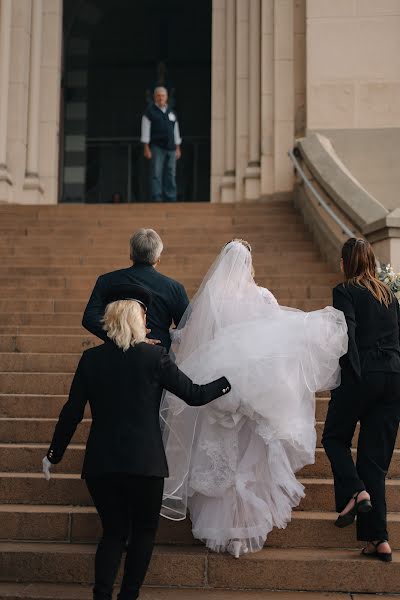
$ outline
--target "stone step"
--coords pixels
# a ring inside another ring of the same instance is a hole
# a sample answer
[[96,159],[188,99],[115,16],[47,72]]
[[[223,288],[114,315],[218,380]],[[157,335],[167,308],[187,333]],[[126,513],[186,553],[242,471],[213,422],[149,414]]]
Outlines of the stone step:
[[[3,301],[10,300],[16,300],[21,301],[29,299],[43,299],[43,297],[50,300],[81,300],[82,305],[86,305],[91,288],[88,285],[88,291],[85,289],[76,289],[41,287],[30,287],[30,288],[6,286],[2,288],[2,297]],[[290,287],[288,282],[280,284],[272,280],[269,288],[274,295],[278,298],[311,298],[331,299],[332,293],[332,284],[323,285],[323,284],[306,285],[299,283]],[[193,286],[187,289],[188,294],[197,291]],[[62,307],[59,302],[57,306]]]
[[[40,468],[41,461],[48,449],[48,443],[16,442],[11,442],[7,441],[0,442],[0,463],[4,472],[36,473]],[[55,468],[55,472],[68,474],[81,472],[85,447],[83,443],[74,443],[69,446],[61,463]],[[298,473],[299,477],[314,478],[332,477],[330,464],[325,452],[321,447],[316,449],[315,463],[307,466]],[[400,478],[400,449],[395,449],[388,474],[389,478]],[[353,457],[356,458],[356,452],[353,448]],[[89,417],[89,410],[87,413]]]
[[[186,588],[167,588],[144,586],[141,591],[140,600],[282,600],[283,592],[265,591],[220,590],[207,587],[202,589]],[[91,586],[67,584],[38,583],[34,584],[18,583],[0,583],[0,600],[92,600],[93,594]],[[314,592],[284,592],[285,600],[321,600],[321,594]],[[345,596],[341,594],[330,594],[330,600],[352,600],[351,595]],[[362,600],[360,596],[355,600]]]
[[[82,265],[85,266],[100,266],[104,272],[126,267],[127,265],[127,252],[122,252],[114,256],[90,256],[73,254],[53,255],[11,255],[2,259],[2,267],[21,267],[40,266],[47,267],[52,266],[57,267]],[[293,265],[294,261],[303,262],[309,262],[320,260],[321,256],[316,250],[302,251],[289,250],[280,252],[272,251],[266,255],[260,252],[253,252],[253,263],[256,269],[261,265],[274,264],[278,262],[281,264]],[[162,260],[163,265],[174,265],[188,264],[202,267],[206,264],[211,264],[216,257],[215,253],[193,254],[194,253],[176,254],[172,254],[168,249]]]
[[[63,405],[67,399],[67,395],[23,394],[8,394],[0,393],[0,417],[5,418],[28,418],[30,417],[39,418],[43,417],[48,418],[57,418]],[[321,397],[316,399],[316,417],[318,421],[324,421],[326,413],[328,401],[328,397]]]
[[28,325],[0,325],[0,335],[10,335],[14,336],[23,335],[74,335],[81,336],[88,335],[88,333],[82,326],[78,327],[66,326]]
[[[90,506],[26,505],[19,504],[11,505],[2,504],[0,508],[0,541],[41,541],[83,543],[92,543],[97,542],[101,534],[100,520],[94,507]],[[314,548],[358,548],[361,543],[356,541],[355,525],[341,531],[332,525],[338,514],[329,512],[303,511],[294,511],[290,522],[284,530],[275,528],[269,533],[265,546],[271,547]],[[161,518],[157,538],[157,544],[168,545],[202,545],[199,541],[194,539],[191,532],[191,523],[189,517],[184,521],[175,522]],[[392,549],[400,549],[400,516],[396,513],[388,513],[389,531]]]
[[63,354],[72,353],[79,353],[88,348],[103,343],[98,338],[87,333],[87,335],[73,335],[69,336],[41,335],[0,335],[0,352],[28,353],[32,352],[37,353],[55,353],[61,350]]
[[[369,561],[361,557],[358,550],[310,549],[265,549],[260,552],[244,556],[238,561],[228,555],[211,553],[200,547],[193,548],[183,547],[158,546],[155,550],[146,580],[147,585],[160,586],[186,586],[203,588],[325,591],[397,593],[400,588],[400,558],[395,555],[392,563],[383,566],[379,561]],[[33,583],[38,582],[91,584],[93,576],[94,546],[80,544],[38,543],[26,544],[3,542],[0,546],[3,566],[8,580]],[[381,576],[384,567],[386,576]]]
[[[0,278],[6,278],[10,275],[16,277],[22,277],[44,276],[49,278],[58,277],[72,278],[76,277],[89,278],[97,277],[103,272],[114,269],[101,269],[97,266],[62,266],[58,267],[52,266],[0,266]],[[166,266],[164,265],[159,269],[161,273],[179,280],[193,273],[193,264],[189,263]],[[313,274],[318,273],[332,273],[331,269],[325,262],[313,260],[315,261],[302,262],[296,263],[296,272]],[[279,275],[282,271],[289,269],[289,263],[284,264],[271,262],[270,264],[258,265],[257,270],[257,277],[261,277]],[[211,265],[211,261],[200,265],[196,265],[200,272],[206,272]]]
[[[198,216],[193,216],[183,219],[154,220],[151,224],[153,229],[159,232],[161,236],[181,233],[185,234],[189,231],[211,233],[218,235],[225,235],[229,238],[231,233],[241,228],[251,230],[253,234],[261,231],[268,232],[275,232],[277,225],[283,233],[305,231],[304,225],[296,215],[287,217],[283,220],[280,215],[273,216],[269,215],[260,215],[243,219],[217,216],[202,217],[200,222]],[[29,223],[0,223],[0,235],[22,237],[62,235],[61,236],[86,234],[89,238],[108,235],[113,235],[118,232],[124,237],[129,238],[136,229],[146,226],[149,222],[149,218],[144,219],[135,219],[134,221],[109,223],[89,225],[84,222],[42,223],[33,225]]]
[[[71,255],[71,245],[64,247],[60,247],[55,244],[49,245],[40,240],[35,244],[25,238],[17,244],[13,242],[7,244],[0,242],[0,256],[10,256],[23,257],[29,255],[51,257],[57,258]],[[252,241],[253,252],[267,255],[271,253],[315,251],[315,247],[311,240],[300,241],[289,239],[287,240],[267,240],[263,242]],[[129,258],[129,245],[128,240],[121,240],[113,246],[104,247],[100,245],[95,247],[87,244],[83,239],[80,244],[74,243],[73,248],[74,255],[78,253],[88,257],[95,257],[99,258],[119,255],[126,260]],[[184,244],[181,240],[173,244],[168,243],[164,256],[168,254],[190,256],[197,254],[207,255],[211,253],[216,256],[221,247],[221,240],[213,240],[208,244],[204,244],[194,238],[191,243]]]
[[[2,290],[7,287],[24,288],[35,287],[41,290],[48,288],[66,288],[75,290],[80,289],[84,289],[86,293],[90,292],[95,283],[96,277],[64,277],[56,276],[52,277],[40,276],[26,276],[22,277],[6,276],[0,278],[0,287]],[[269,277],[261,276],[256,278],[258,284],[272,290],[277,287],[289,287],[290,285],[299,286],[304,285],[306,274],[301,275],[300,273],[292,274],[282,274],[282,272],[273,277]],[[325,273],[319,273],[316,279],[315,285],[322,286],[336,285],[340,279],[339,275],[328,271]],[[191,277],[187,276],[181,280],[185,287],[197,289],[203,279],[203,275]]]
[[25,418],[34,417],[57,418],[63,406],[67,399],[67,395],[23,394],[8,394],[0,393],[0,418]]
[[[249,226],[247,231],[242,227],[231,227],[211,230],[207,227],[202,227],[198,225],[191,227],[186,227],[181,231],[164,228],[158,228],[158,233],[162,238],[165,246],[172,245],[188,245],[192,242],[205,244],[209,242],[216,244],[220,247],[235,237],[249,238],[251,244],[257,242],[306,241],[310,240],[310,234],[302,227],[298,227],[294,230],[282,228],[276,226],[266,231],[264,225],[257,228]],[[103,229],[88,235],[85,229],[68,233],[59,232],[47,233],[32,232],[28,235],[27,233],[15,233],[9,232],[1,234],[1,245],[12,247],[24,242],[43,246],[47,243],[56,246],[71,249],[71,243],[80,242],[89,246],[94,246],[98,245],[106,248],[115,247],[127,248],[131,231],[122,234],[115,228],[106,233]]]
[[[82,316],[88,300],[58,300],[49,298],[41,300],[30,300],[14,298],[9,299],[0,299],[0,311],[8,314],[13,313],[44,313],[48,314],[57,313],[78,313]],[[279,303],[283,306],[295,306],[307,311],[313,310],[322,306],[329,302],[329,293],[319,298],[309,298],[300,296],[296,297],[285,297],[277,296]],[[20,297],[23,296],[23,290],[21,290]],[[0,342],[0,352],[1,350],[1,340]]]
[[68,393],[72,378],[72,373],[20,373],[16,372],[10,373],[0,373],[0,387],[1,393],[6,394],[54,394],[56,395]]
[[0,372],[74,372],[81,356],[79,353],[38,353],[16,352],[0,352]]
[[[59,474],[55,469],[50,482],[44,480],[42,473],[14,473],[0,472],[0,504],[42,504],[71,505],[86,506],[91,505],[91,500],[84,483],[77,474]],[[334,508],[333,489],[333,479],[299,478],[305,489],[306,497],[301,501],[299,510],[310,511],[330,511]],[[388,511],[397,513],[400,509],[400,480],[393,479],[387,481],[387,495]]]

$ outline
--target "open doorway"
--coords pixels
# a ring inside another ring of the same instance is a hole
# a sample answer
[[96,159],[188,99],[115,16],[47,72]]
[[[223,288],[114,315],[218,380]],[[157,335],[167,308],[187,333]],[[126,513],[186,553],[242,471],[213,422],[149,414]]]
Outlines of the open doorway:
[[209,201],[210,180],[211,74],[211,34],[212,0],[168,0],[84,0],[64,0],[63,152],[62,157],[62,202],[110,202],[114,193],[118,193],[124,202],[146,202],[149,198],[149,165],[144,157],[140,137],[141,116],[152,98],[152,91],[156,85],[164,85],[169,91],[169,101],[178,117],[183,140],[182,159],[178,162],[177,183],[179,201]]

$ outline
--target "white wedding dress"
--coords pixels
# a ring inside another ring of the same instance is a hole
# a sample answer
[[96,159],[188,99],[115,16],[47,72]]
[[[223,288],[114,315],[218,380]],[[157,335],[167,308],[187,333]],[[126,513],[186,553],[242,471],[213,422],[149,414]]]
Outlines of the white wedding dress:
[[169,392],[165,394],[161,409],[161,419],[164,423],[164,440],[170,473],[166,481],[161,515],[176,520],[184,519],[189,508],[193,535],[215,551],[229,551],[237,556],[248,551],[260,550],[273,527],[285,527],[291,517],[291,512],[304,495],[304,488],[296,479],[295,472],[314,461],[316,439],[315,424],[315,391],[335,388],[340,382],[339,358],[347,351],[347,328],[343,313],[331,307],[309,313],[280,307],[270,291],[257,287],[252,277],[250,252],[240,242],[231,242],[224,248],[206,276],[178,329],[173,347],[179,367],[197,383],[205,383],[224,374],[233,386],[230,393],[201,408],[190,407]]

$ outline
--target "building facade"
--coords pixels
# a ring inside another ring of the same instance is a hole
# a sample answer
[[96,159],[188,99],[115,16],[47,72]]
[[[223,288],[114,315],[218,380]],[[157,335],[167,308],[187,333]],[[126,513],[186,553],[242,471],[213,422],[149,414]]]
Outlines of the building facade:
[[153,84],[173,80],[169,87],[172,102],[177,102],[178,115],[183,115],[187,162],[181,167],[182,199],[236,202],[255,200],[293,190],[293,170],[287,155],[296,138],[312,130],[399,129],[400,123],[400,0],[206,0],[202,3],[177,0],[113,0],[0,0],[0,202],[43,203],[105,201],[112,190],[121,191],[128,201],[145,199],[145,172],[138,148],[140,114]]

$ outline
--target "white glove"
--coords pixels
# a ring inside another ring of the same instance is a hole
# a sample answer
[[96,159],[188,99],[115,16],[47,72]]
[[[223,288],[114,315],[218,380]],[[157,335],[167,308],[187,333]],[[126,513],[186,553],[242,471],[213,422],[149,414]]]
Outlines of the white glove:
[[51,471],[52,463],[48,460],[47,456],[45,456],[42,461],[42,468],[45,479],[48,481],[50,480],[51,476],[50,469]]

